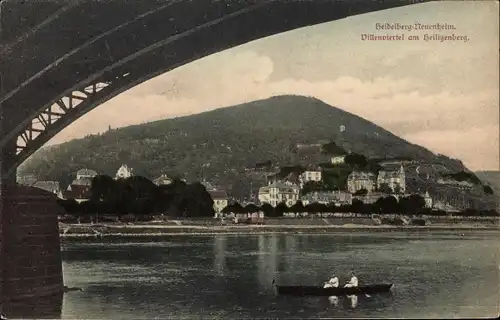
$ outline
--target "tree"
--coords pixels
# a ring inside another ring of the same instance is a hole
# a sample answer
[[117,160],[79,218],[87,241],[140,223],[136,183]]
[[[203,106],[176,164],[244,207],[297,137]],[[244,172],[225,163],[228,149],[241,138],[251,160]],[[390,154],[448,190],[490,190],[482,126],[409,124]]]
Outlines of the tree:
[[268,203],[264,203],[263,205],[262,203],[261,209],[267,217],[268,216],[273,216],[274,210],[274,208]]
[[294,205],[290,207],[290,211],[296,213],[301,213],[305,211],[305,208],[302,202],[302,201],[298,200]]
[[78,202],[74,199],[64,199],[66,200],[61,199],[57,199],[58,204],[63,207],[67,214],[74,214],[78,213],[79,209],[79,207]]
[[258,206],[257,206],[254,204],[249,204],[242,210],[247,213],[251,213],[258,212],[259,210]]
[[382,183],[378,189],[381,192],[386,194],[390,194],[394,191],[390,188],[389,184],[385,183]]
[[315,202],[308,204],[306,207],[306,211],[310,213],[321,213],[326,212],[328,211],[328,207],[324,204],[323,204]]
[[358,199],[353,199],[351,207],[351,210],[356,213],[362,213],[364,210],[364,205],[363,201],[362,201]]
[[223,210],[224,213],[245,213],[245,210],[240,203],[236,202],[231,204],[230,204],[226,207]]
[[387,196],[389,197],[379,198],[375,203],[377,208],[383,213],[398,213],[399,209],[398,201],[395,197],[391,196]]
[[408,199],[410,211],[412,213],[419,213],[425,208],[426,204],[425,199],[421,196],[416,194],[408,196]]
[[321,151],[323,154],[332,155],[343,155],[347,153],[343,148],[339,146],[334,142],[332,142],[322,145],[321,150]]
[[482,183],[481,182],[480,180],[474,173],[470,172],[466,172],[462,170],[458,172],[450,174],[445,174],[445,177],[448,177],[457,181],[467,181],[477,185]]
[[258,163],[255,165],[255,169],[268,169],[272,167],[272,161],[270,160],[269,160],[262,162]]
[[92,193],[91,198],[96,201],[108,201],[106,202],[112,201],[114,197],[116,197],[117,188],[117,184],[115,180],[109,176],[105,175],[97,175],[92,179],[91,188]]
[[283,216],[284,213],[290,211],[290,208],[284,203],[286,202],[280,202],[276,207],[274,211],[275,216],[278,217]]
[[364,155],[353,153],[346,155],[345,159],[345,163],[350,166],[353,167],[360,168],[364,168],[368,165],[368,161]]
[[[210,195],[206,190],[204,186],[200,183],[195,183],[187,185],[176,195],[172,201],[172,205],[184,216],[191,217],[210,217],[214,215],[213,201]],[[242,206],[238,204],[241,207]]]
[[482,187],[484,188],[483,189],[484,193],[489,194],[490,194],[490,195],[494,193],[492,188],[490,186],[486,185]]
[[368,193],[367,189],[363,189],[365,188],[361,189],[355,192],[354,195],[357,196],[363,196],[367,194]]
[[400,194],[402,193],[402,189],[400,185],[398,184],[396,184],[394,188],[394,193],[396,194]]

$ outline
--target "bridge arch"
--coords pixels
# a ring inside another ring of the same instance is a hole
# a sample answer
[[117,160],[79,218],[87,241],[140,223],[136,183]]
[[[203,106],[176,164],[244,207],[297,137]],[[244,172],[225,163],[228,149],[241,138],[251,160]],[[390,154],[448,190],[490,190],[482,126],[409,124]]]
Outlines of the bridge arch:
[[[9,75],[1,87],[0,106],[4,115],[0,145],[0,149],[13,149],[10,154],[12,158],[3,169],[3,176],[15,175],[16,168],[26,159],[55,135],[77,119],[113,97],[151,78],[208,55],[264,37],[298,28],[335,20],[359,14],[402,6],[425,1],[415,0],[242,0],[231,1],[211,0],[150,0],[143,7],[135,1],[127,1],[127,6],[123,6],[123,1],[97,2],[86,0],[78,0],[61,8],[31,30],[0,47],[1,57],[11,56],[1,66]],[[101,31],[85,25],[86,20],[94,21],[105,27]],[[114,22],[105,18],[114,12],[125,17]],[[27,51],[41,54],[30,58],[20,53]],[[51,50],[50,45],[56,45],[59,34],[63,42],[55,49]],[[69,21],[74,21],[69,33],[76,36],[67,38]],[[88,16],[74,13],[84,9]],[[44,48],[50,53],[41,53]]]

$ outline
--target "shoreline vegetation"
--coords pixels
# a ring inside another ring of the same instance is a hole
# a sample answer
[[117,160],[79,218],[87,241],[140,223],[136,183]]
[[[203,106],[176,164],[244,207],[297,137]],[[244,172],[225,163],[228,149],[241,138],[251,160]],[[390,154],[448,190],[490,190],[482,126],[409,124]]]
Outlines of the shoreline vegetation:
[[269,219],[262,225],[238,225],[230,223],[221,224],[220,220],[178,220],[143,223],[97,223],[93,224],[89,223],[76,224],[60,223],[59,228],[61,238],[107,238],[148,237],[178,235],[241,234],[302,233],[325,234],[343,232],[400,232],[455,231],[500,231],[499,219],[493,217],[489,219],[473,220],[464,218],[445,221],[441,219],[425,226],[409,225],[379,225],[371,223],[369,218],[357,221],[344,221],[332,219]]

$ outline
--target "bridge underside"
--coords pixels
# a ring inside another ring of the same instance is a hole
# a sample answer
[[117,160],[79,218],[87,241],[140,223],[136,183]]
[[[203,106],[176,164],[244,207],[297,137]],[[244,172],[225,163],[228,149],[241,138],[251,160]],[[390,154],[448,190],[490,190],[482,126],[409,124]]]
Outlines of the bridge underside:
[[[61,130],[86,113],[116,95],[155,76],[197,59],[259,38],[302,27],[343,18],[348,16],[406,5],[424,1],[406,0],[299,0],[154,0],[142,1],[128,0],[94,1],[90,0],[58,1],[46,6],[45,2],[23,2],[6,0],[2,2],[1,13],[2,40],[0,50],[2,82],[0,96],[0,107],[4,117],[0,124],[1,133],[0,138],[2,177],[14,176],[16,168],[28,157]],[[21,17],[28,17],[24,24],[20,24]]]

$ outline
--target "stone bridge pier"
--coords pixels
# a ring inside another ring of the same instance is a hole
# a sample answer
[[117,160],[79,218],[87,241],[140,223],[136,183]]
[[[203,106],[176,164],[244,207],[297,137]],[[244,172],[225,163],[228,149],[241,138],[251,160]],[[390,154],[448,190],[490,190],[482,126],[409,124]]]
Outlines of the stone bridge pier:
[[[63,285],[62,266],[58,225],[58,214],[62,213],[62,208],[58,205],[56,195],[37,188],[17,185],[15,176],[6,176],[1,174],[0,185],[0,313],[6,314],[7,318],[46,317],[54,318],[60,316],[62,303]],[[0,155],[0,173],[3,173],[2,168],[7,166],[14,150],[10,148],[3,148]]]

